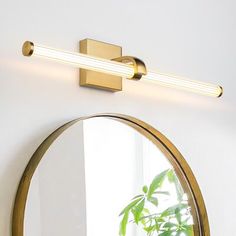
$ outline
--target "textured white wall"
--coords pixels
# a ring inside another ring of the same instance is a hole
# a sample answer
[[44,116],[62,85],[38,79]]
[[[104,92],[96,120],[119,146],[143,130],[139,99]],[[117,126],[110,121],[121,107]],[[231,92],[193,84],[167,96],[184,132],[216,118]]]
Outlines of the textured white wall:
[[[235,79],[236,71],[235,63],[236,53],[235,13],[236,3],[232,0],[201,0],[197,1],[181,0],[177,1],[161,0],[139,1],[140,0],[120,1],[103,0],[95,1],[88,0],[34,1],[25,0],[17,1],[1,1],[0,16],[1,41],[0,46],[0,106],[1,116],[0,155],[0,236],[10,236],[10,224],[13,201],[19,180],[25,167],[33,152],[46,136],[63,123],[76,117],[103,112],[123,113],[137,117],[151,124],[165,134],[178,147],[193,169],[204,195],[209,215],[212,236],[231,235],[236,221],[235,213],[236,209],[235,169],[236,111]],[[222,84],[226,90],[222,99],[214,99],[146,84],[125,81],[123,92],[112,94],[107,92],[78,87],[78,71],[73,68],[38,59],[24,58],[21,54],[21,44],[27,39],[47,45],[76,51],[78,41],[87,37],[122,45],[125,54],[138,56],[144,60],[150,68],[154,68],[205,81]]]

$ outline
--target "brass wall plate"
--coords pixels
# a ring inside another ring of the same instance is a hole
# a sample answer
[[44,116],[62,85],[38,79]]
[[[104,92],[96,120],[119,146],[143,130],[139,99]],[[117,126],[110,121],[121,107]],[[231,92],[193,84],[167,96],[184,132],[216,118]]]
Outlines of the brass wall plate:
[[[92,87],[111,91],[113,92],[122,90],[122,77],[115,76],[103,73],[97,72],[92,71],[84,69],[80,69],[80,86]],[[122,48],[119,46],[94,40],[90,39],[85,39],[80,41],[80,53],[82,53],[93,56],[100,57],[106,59],[112,59],[117,58],[122,56]]]

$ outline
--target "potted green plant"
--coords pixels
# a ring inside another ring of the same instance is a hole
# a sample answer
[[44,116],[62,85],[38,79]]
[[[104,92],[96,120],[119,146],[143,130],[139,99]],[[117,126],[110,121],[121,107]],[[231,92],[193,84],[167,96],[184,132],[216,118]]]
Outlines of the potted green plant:
[[[135,196],[125,208],[121,211],[120,215],[121,219],[119,233],[120,236],[126,236],[126,229],[129,223],[133,223],[142,228],[146,235],[151,236],[157,235],[158,236],[181,236],[183,235],[190,236],[194,235],[193,231],[192,218],[187,200],[179,181],[173,169],[168,169],[154,177],[149,186],[143,186],[141,194]],[[160,199],[162,195],[172,197],[168,191],[162,191],[162,186],[165,181],[168,181],[169,183],[174,185],[176,193],[175,195],[177,204],[171,206],[163,210],[160,210]]]

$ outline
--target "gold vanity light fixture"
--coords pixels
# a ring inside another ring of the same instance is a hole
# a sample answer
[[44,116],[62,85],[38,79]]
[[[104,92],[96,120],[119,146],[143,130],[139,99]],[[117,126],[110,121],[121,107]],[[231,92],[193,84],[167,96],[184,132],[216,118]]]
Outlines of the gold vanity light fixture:
[[28,41],[23,44],[22,50],[23,56],[36,56],[54,60],[80,68],[80,85],[82,86],[93,87],[113,91],[122,91],[122,77],[134,80],[143,80],[153,82],[162,86],[186,90],[196,93],[214,97],[220,97],[223,93],[223,89],[221,86],[180,77],[158,72],[151,71],[147,70],[143,61],[135,57],[129,56],[122,56],[122,48],[119,46],[90,39],[85,39],[80,41],[80,53],[71,52],[44,46]]

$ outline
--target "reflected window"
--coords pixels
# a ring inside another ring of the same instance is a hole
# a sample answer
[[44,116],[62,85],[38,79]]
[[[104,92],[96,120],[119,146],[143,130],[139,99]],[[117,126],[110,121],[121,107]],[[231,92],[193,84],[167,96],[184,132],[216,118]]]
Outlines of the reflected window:
[[[87,235],[122,235],[193,235],[193,221],[188,203],[187,195],[184,192],[172,166],[164,155],[152,142],[142,135],[122,123],[97,117],[96,121],[87,119],[84,123],[84,144],[86,187]],[[103,231],[105,226],[106,232]]]

